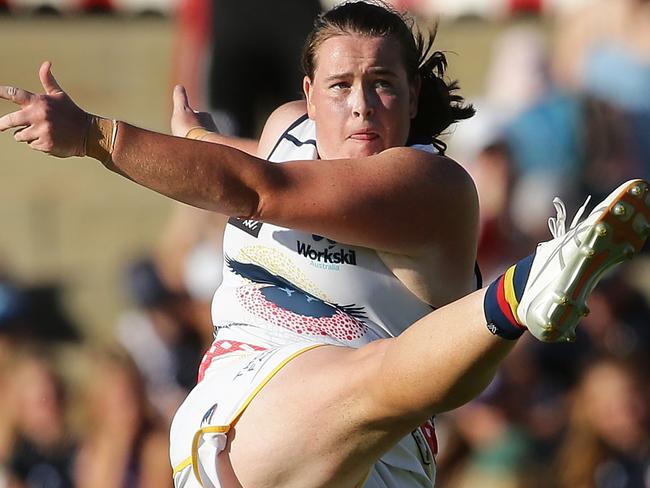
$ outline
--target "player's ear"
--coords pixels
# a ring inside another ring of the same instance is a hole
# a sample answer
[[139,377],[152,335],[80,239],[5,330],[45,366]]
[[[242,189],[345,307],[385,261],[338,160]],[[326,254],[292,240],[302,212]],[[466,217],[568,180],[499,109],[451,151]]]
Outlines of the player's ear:
[[314,118],[316,109],[314,105],[312,100],[313,94],[313,85],[311,80],[307,75],[303,79],[303,92],[304,92],[307,105],[307,112],[309,117],[313,119]]

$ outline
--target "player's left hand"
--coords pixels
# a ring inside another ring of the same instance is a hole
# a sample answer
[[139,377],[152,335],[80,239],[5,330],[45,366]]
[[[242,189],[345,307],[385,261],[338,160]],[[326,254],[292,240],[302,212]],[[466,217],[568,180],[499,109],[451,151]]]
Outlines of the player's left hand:
[[195,111],[190,105],[187,93],[183,86],[179,85],[174,87],[173,96],[173,111],[171,119],[171,129],[174,136],[185,137],[190,130],[197,127],[201,127],[212,132],[218,132],[216,125],[211,115],[206,112]]
[[39,78],[46,93],[36,94],[23,89],[10,86],[0,86],[0,98],[11,101],[20,106],[19,110],[0,117],[0,131],[15,129],[14,137],[16,141],[26,143],[33,149],[59,157],[80,156],[85,156],[85,139],[89,119],[89,115],[77,106],[67,94],[63,91],[51,72],[51,63],[46,61],[41,66],[39,70]]

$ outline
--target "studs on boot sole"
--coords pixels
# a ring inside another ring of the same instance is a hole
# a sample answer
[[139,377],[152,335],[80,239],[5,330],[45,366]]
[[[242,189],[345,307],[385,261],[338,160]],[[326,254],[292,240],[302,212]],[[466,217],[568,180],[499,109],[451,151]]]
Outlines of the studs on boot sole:
[[600,223],[596,225],[595,229],[598,235],[602,237],[606,236],[608,233],[608,231],[607,226],[602,223]]
[[634,255],[635,253],[635,249],[633,245],[629,243],[626,243],[622,251],[623,257],[626,259],[631,259]]
[[643,182],[639,182],[631,188],[630,187],[629,193],[634,196],[638,198],[641,198],[648,190],[648,185]]
[[634,231],[642,237],[645,238],[650,235],[650,225],[643,214],[639,213],[635,217],[632,224]]
[[582,247],[580,250],[580,251],[584,256],[588,258],[592,258],[594,257],[596,252],[595,251],[594,249],[587,247]]
[[565,342],[569,343],[573,343],[576,342],[576,335],[575,333],[571,333],[571,334],[567,336],[564,338]]
[[625,201],[620,201],[613,206],[612,213],[623,221],[627,221],[633,216],[634,212],[634,207],[628,203],[624,202]]
[[546,322],[542,328],[543,330],[543,335],[547,336],[554,332],[554,324],[550,321],[548,322]]
[[555,295],[554,300],[557,304],[562,305],[566,305],[570,302],[566,294],[556,292]]

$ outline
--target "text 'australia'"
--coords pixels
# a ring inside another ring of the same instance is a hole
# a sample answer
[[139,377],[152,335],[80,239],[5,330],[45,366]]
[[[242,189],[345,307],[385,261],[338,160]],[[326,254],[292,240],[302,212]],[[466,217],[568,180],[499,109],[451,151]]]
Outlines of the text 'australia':
[[304,243],[300,241],[297,241],[297,249],[299,254],[312,260],[327,263],[356,265],[356,255],[354,250],[348,250],[340,249],[336,251],[331,251],[330,249],[318,250],[315,249],[309,244]]

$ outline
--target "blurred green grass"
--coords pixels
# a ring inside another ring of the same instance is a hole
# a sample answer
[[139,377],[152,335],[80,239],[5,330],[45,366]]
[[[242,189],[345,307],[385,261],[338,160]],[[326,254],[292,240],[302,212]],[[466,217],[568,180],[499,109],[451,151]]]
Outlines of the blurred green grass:
[[[61,281],[66,291],[66,304],[88,335],[101,340],[110,337],[116,314],[125,303],[120,284],[120,274],[127,259],[146,252],[154,247],[171,209],[170,201],[108,172],[92,159],[56,159],[30,150],[24,145],[15,144],[8,132],[0,137],[0,266],[25,282]],[[20,86],[33,91],[41,91],[36,71],[43,60],[52,60],[54,73],[61,85],[79,105],[91,112],[126,120],[142,127],[167,132],[171,102],[171,63],[174,34],[174,19],[91,17],[49,18],[0,18],[0,83]],[[474,95],[481,92],[493,37],[504,26],[477,22],[440,25],[437,47],[449,52],[450,76],[461,79],[464,93]],[[0,101],[0,115],[14,110],[10,103]]]

